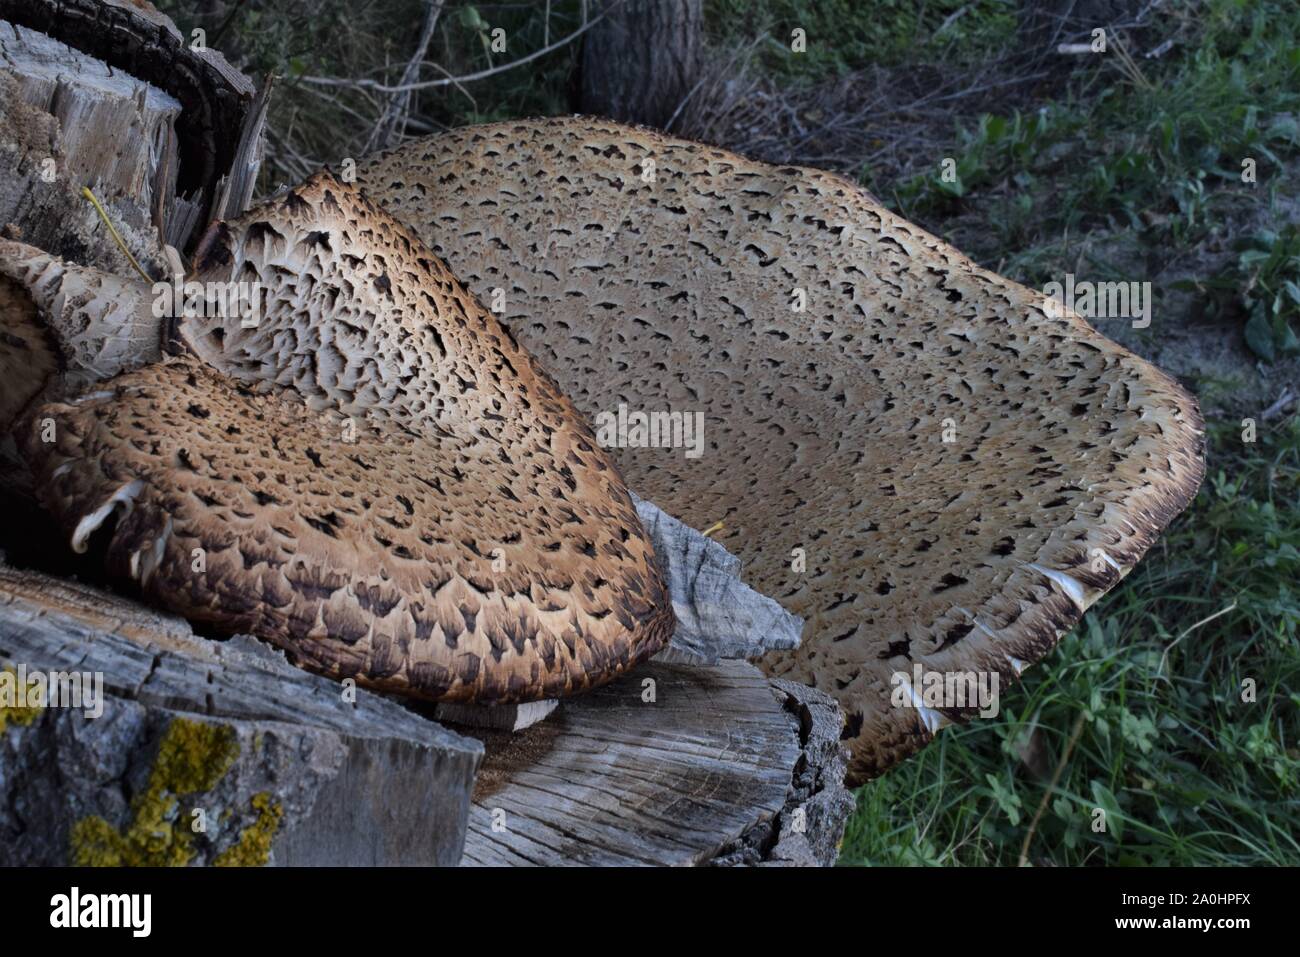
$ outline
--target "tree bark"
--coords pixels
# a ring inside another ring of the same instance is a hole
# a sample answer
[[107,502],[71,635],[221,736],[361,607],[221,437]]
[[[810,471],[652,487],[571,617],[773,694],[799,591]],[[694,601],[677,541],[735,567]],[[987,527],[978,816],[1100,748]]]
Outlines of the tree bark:
[[603,0],[596,11],[605,17],[586,34],[583,53],[581,111],[624,122],[668,128],[679,106],[692,90],[700,73],[703,18],[701,0]]

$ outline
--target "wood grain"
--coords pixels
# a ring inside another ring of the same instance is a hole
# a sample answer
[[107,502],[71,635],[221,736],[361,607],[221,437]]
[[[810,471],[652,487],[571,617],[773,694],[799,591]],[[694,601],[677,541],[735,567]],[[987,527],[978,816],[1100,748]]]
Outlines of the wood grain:
[[[627,677],[580,698],[569,700],[547,721],[515,736],[483,735],[487,754],[476,785],[462,865],[686,865],[705,863],[756,822],[773,818],[783,808],[801,746],[763,674],[743,661],[726,661],[708,668],[651,663]],[[646,680],[653,681],[655,702],[642,701]]]

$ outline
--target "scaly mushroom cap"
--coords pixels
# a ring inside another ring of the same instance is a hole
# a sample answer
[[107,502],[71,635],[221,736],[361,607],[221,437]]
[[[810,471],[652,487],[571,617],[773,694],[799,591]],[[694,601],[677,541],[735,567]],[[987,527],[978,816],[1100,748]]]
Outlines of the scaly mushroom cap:
[[115,379],[74,402],[47,406],[38,414],[56,421],[56,442],[45,444],[35,426],[23,436],[45,502],[80,551],[104,525],[108,569],[133,580],[157,603],[224,633],[250,632],[284,647],[304,667],[365,685],[437,700],[507,702],[569,694],[602,683],[658,650],[672,633],[672,608],[627,490],[588,428],[549,378],[408,231],[326,175],[219,228],[203,245],[199,280],[259,281],[260,325],[183,316],[174,332],[196,350]]
[[25,244],[0,238],[0,400],[0,491],[29,499],[34,493],[27,465],[17,457],[15,428],[40,404],[77,394],[99,381],[160,358],[162,321],[153,315],[150,289],[143,283],[65,261]]
[[826,172],[752,162],[722,150],[590,118],[559,118],[467,128],[405,145],[361,164],[357,181],[369,197],[415,229],[481,297],[503,290],[506,321],[589,416],[618,409],[701,411],[707,450],[699,459],[675,449],[626,448],[613,453],[633,489],[699,528],[725,521],[720,538],[745,561],[748,577],[807,620],[803,646],[769,660],[770,671],[824,688],[843,703],[856,782],[891,766],[972,709],[915,707],[913,664],[928,672],[998,674],[1004,685],[1044,655],[1092,602],[1127,573],[1197,490],[1203,472],[1202,425],[1194,400],[1170,378],[1100,335],[1074,314],[1050,315],[1043,296],[980,268],[949,246],[877,205],[852,183]]
[[6,386],[0,405],[0,432],[7,433],[24,407],[35,398],[62,398],[88,388],[93,383],[160,358],[162,320],[153,315],[151,292],[143,283],[65,261],[22,243],[0,238],[0,375]]
[[42,323],[37,307],[21,284],[0,274],[0,374],[5,386],[0,395],[0,434],[7,438],[12,427],[27,406],[41,394],[47,383],[58,371],[58,350],[49,329]]

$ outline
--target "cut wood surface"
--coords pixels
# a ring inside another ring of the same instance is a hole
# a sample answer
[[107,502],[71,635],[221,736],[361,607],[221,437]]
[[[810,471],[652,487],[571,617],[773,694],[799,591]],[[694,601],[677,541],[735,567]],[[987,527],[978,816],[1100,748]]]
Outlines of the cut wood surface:
[[178,100],[154,86],[112,69],[108,65],[34,30],[7,24],[0,26],[0,63],[14,77],[21,100],[56,119],[63,153],[68,157],[66,173],[81,182],[107,184],[140,205],[141,216],[130,225],[140,228],[147,225],[160,154],[182,109]]
[[[466,865],[697,865],[723,858],[723,863],[759,863],[771,844],[768,835],[788,805],[795,768],[804,752],[799,732],[766,678],[753,666],[738,660],[707,667],[651,663],[623,679],[562,705],[548,720],[516,735],[484,734],[487,754],[476,785],[464,858]],[[755,849],[747,856],[739,849],[749,840]]]
[[784,810],[772,821],[757,824],[713,861],[719,865],[831,866],[836,860],[847,820],[856,805],[853,795],[844,784],[848,754],[841,742],[845,716],[833,697],[803,684],[772,678],[772,689],[796,728],[803,752],[796,763]]
[[161,90],[40,33],[0,20],[0,172],[0,223],[12,237],[65,258],[131,276],[133,268],[106,231],[94,208],[80,193],[88,185],[107,208],[128,249],[144,267],[162,275],[162,251],[154,221],[154,198],[175,188],[167,173],[166,155],[174,150],[174,124],[182,111],[179,102]]

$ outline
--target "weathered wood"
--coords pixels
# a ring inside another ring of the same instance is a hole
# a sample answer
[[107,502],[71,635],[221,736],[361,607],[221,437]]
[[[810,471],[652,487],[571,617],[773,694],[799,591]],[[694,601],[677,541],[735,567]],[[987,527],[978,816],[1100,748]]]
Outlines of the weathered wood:
[[[219,54],[190,38],[183,37],[174,24],[150,5],[132,0],[0,0],[0,21],[35,30],[106,64],[111,70],[162,90],[179,102],[181,109],[176,119],[174,187],[177,194],[191,198],[200,210],[199,221],[210,222],[221,180],[230,176],[240,154],[240,134],[256,93],[254,85]],[[42,247],[78,262],[93,264],[60,248]],[[161,218],[164,234],[172,232],[169,214]],[[241,182],[248,178],[245,171],[236,172]]]
[[[8,24],[0,26],[0,65],[15,79],[19,99],[57,119],[67,169],[63,172],[81,182],[106,184],[119,191],[145,212],[152,206],[158,157],[170,128],[181,112],[180,102],[158,88],[110,69],[106,64],[38,32]],[[127,224],[139,229],[150,223],[146,214]]]
[[[653,664],[591,694],[565,701],[549,719],[520,733],[477,731],[488,752],[475,784],[480,747],[394,703],[359,690],[351,704],[337,685],[289,667],[280,654],[248,638],[218,644],[194,636],[184,622],[72,582],[0,566],[0,665],[45,672],[101,672],[104,681],[103,714],[95,719],[69,708],[47,708],[32,716],[0,706],[0,863],[155,862],[172,853],[198,864],[242,858],[279,864],[450,863],[462,851],[465,864],[824,864],[832,861],[848,808],[838,731],[842,717],[833,702],[814,690],[768,680],[746,662],[700,667]],[[195,809],[203,809],[210,828],[205,834],[168,838],[148,852],[131,843],[152,810],[131,795],[148,794],[163,751],[178,726],[193,737],[195,724],[217,726],[236,751],[223,775],[200,793],[167,794],[166,822],[178,832]]]
[[803,752],[799,737],[765,677],[748,663],[732,661],[709,667],[651,664],[595,692],[564,702],[552,718],[517,735],[483,735],[487,753],[475,790],[463,863],[470,865],[674,865],[707,863],[733,846],[757,824],[771,823],[786,807],[796,766]]
[[638,514],[651,540],[672,600],[678,623],[669,647],[655,657],[660,663],[714,664],[724,659],[758,659],[769,651],[794,649],[799,645],[803,622],[772,599],[750,588],[741,579],[741,561],[717,542],[666,513],[652,503],[632,495]]
[[844,785],[848,756],[840,741],[845,716],[834,699],[822,691],[781,679],[772,679],[772,689],[790,720],[801,746],[784,808],[775,818],[754,824],[741,838],[724,849],[710,862],[718,866],[830,866],[835,862],[847,820],[856,805],[852,794]]
[[[101,714],[87,717],[87,707],[44,707],[32,713],[0,697],[0,864],[128,863],[451,864],[460,859],[471,788],[482,747],[375,694],[346,688],[289,666],[280,654],[249,638],[217,643],[193,636],[185,623],[73,583],[0,566],[0,665],[29,673],[76,672],[102,676]],[[193,833],[194,810],[202,810],[207,830]],[[191,772],[176,778],[177,755]]]
[[[264,131],[274,78],[269,75],[245,117],[229,173],[220,180],[216,198],[208,222],[232,219],[246,211],[251,204],[259,171],[264,157]],[[189,215],[187,208],[181,215]]]
[[111,69],[106,64],[35,31],[0,21],[0,190],[0,224],[13,237],[63,257],[124,275],[133,274],[130,262],[109,237],[94,208],[80,193],[88,185],[108,210],[130,253],[148,270],[161,277],[161,246],[154,222],[156,199],[170,186],[160,164],[181,109],[179,102],[156,87]]

